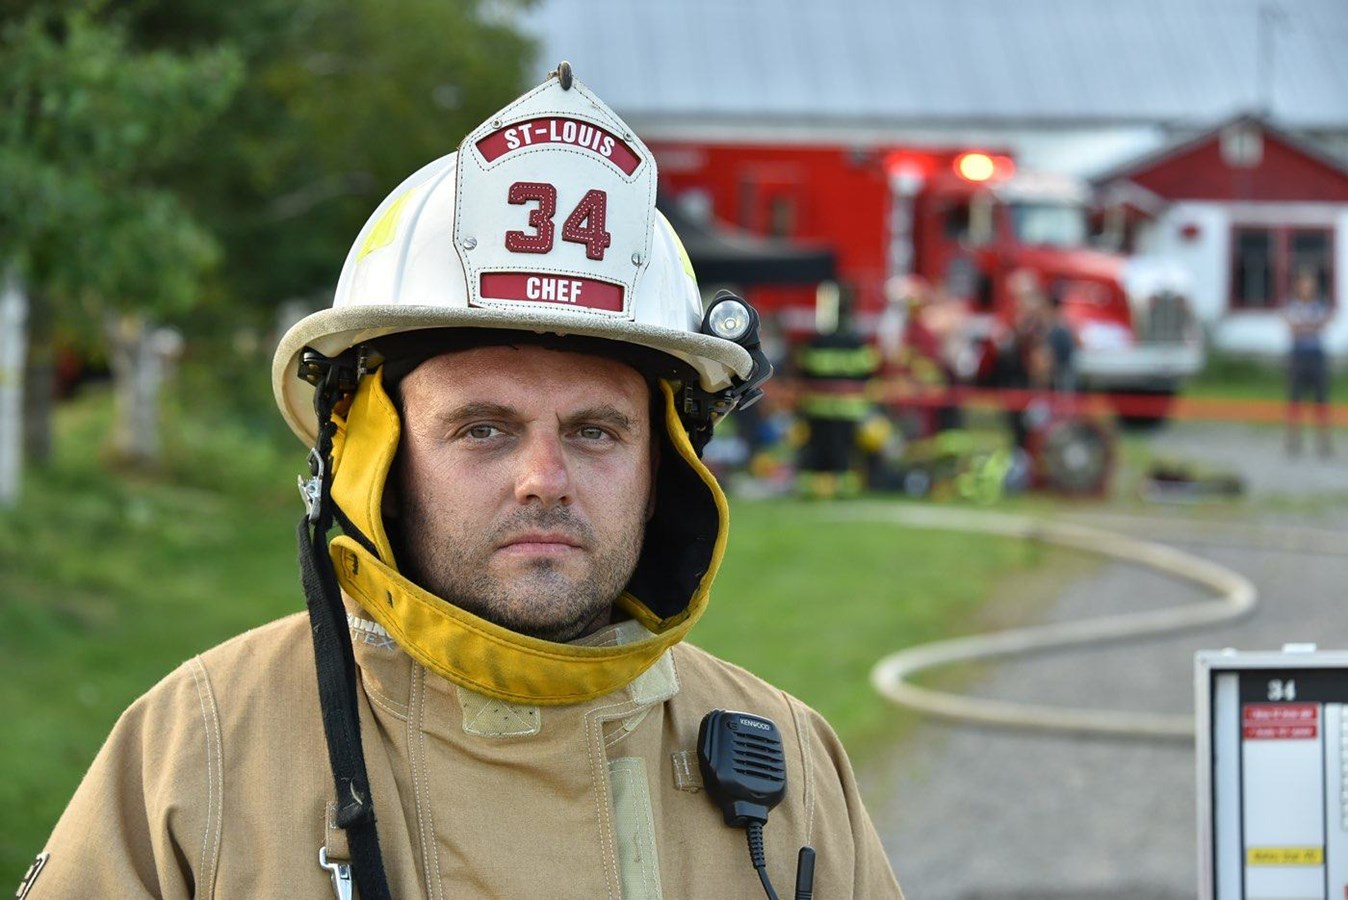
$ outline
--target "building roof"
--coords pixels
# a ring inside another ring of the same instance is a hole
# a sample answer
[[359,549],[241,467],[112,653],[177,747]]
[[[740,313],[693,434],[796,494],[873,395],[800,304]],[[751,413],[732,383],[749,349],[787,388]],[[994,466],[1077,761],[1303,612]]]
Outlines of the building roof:
[[541,72],[567,58],[583,80],[638,129],[692,127],[709,123],[841,125],[1059,125],[1128,124],[1205,125],[1245,111],[1262,110],[1284,127],[1348,129],[1348,2],[1338,0],[838,0],[540,0],[523,24],[539,40]]
[[1308,144],[1254,116],[1240,116],[1195,136],[1145,155],[1097,177],[1094,181],[1107,190],[1121,191],[1130,185],[1167,200],[1220,200],[1291,201],[1348,203],[1348,167]]

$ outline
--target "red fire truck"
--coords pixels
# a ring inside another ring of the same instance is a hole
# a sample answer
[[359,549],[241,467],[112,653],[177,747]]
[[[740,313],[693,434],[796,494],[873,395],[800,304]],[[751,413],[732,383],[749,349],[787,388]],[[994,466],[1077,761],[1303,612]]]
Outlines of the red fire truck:
[[[1103,252],[1090,246],[1091,197],[1085,185],[1075,179],[1019,172],[1009,155],[968,150],[654,141],[666,200],[684,210],[711,216],[752,233],[831,248],[836,257],[839,282],[851,298],[855,327],[872,335],[886,304],[886,285],[905,275],[919,275],[967,304],[973,322],[987,333],[1010,322],[1014,308],[1006,280],[1017,269],[1032,269],[1060,303],[1063,318],[1077,337],[1077,382],[1085,387],[1134,394],[1170,394],[1203,364],[1201,331],[1187,300],[1185,272],[1162,261]],[[757,306],[775,314],[788,332],[806,332],[814,325],[815,293],[813,287],[744,286]]]

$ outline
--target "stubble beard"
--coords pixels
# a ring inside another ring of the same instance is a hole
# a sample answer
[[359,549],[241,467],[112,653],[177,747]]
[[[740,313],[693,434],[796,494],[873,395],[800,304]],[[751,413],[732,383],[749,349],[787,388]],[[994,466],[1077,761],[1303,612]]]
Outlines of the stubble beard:
[[[644,538],[644,516],[620,531],[621,538],[610,547],[598,547],[592,527],[561,506],[548,510],[521,510],[488,533],[469,539],[432,527],[423,509],[410,509],[405,523],[410,533],[405,534],[415,580],[438,597],[482,619],[523,635],[561,644],[583,636],[609,610],[629,582],[637,564]],[[527,560],[523,570],[505,576],[490,569],[494,548],[506,537],[537,530],[560,531],[591,549],[589,571],[577,576],[569,575],[559,561],[542,557]]]

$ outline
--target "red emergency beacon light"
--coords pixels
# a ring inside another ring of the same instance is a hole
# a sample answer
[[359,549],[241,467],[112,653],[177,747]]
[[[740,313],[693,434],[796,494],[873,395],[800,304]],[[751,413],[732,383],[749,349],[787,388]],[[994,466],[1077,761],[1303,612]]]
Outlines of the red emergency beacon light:
[[992,155],[978,151],[969,151],[960,154],[955,158],[952,165],[956,174],[965,180],[974,183],[981,183],[996,179],[1007,178],[1014,174],[1014,164],[1008,156]]

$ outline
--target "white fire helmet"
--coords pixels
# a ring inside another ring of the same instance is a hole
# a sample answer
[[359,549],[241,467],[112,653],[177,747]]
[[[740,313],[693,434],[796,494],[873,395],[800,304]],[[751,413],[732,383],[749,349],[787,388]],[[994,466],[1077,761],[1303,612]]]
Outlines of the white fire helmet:
[[[464,688],[507,702],[567,704],[603,696],[627,684],[685,635],[705,609],[729,528],[727,500],[698,455],[717,418],[754,399],[771,368],[757,342],[756,313],[736,297],[717,299],[706,314],[682,244],[655,208],[657,172],[651,153],[618,117],[578,82],[564,63],[554,77],[508,106],[462,141],[458,151],[432,163],[399,186],[369,219],[346,259],[333,307],[304,318],[283,337],[273,364],[273,385],[282,414],[299,437],[312,444],[309,481],[300,481],[308,510],[302,542],[309,575],[328,567],[346,597],[350,597],[421,665]],[[664,428],[652,423],[662,443],[641,557],[615,606],[641,626],[639,636],[618,645],[590,646],[546,642],[479,618],[410,580],[398,563],[397,530],[386,527],[383,497],[393,473],[402,424],[388,386],[423,358],[477,344],[520,342],[604,354],[630,363],[648,377]],[[316,574],[304,582],[311,609],[339,618],[342,600]],[[344,532],[324,545],[334,517]]]
[[703,333],[703,307],[689,260],[677,236],[655,207],[657,174],[654,156],[619,117],[571,75],[566,63],[549,80],[512,103],[465,138],[457,151],[428,164],[397,187],[369,218],[345,260],[333,306],[300,320],[281,340],[272,371],[277,402],[292,431],[311,444],[316,433],[311,386],[299,374],[306,347],[330,358],[384,335],[436,328],[490,328],[601,338],[663,351],[692,366],[702,389],[713,394],[756,375],[754,357],[736,342]]

